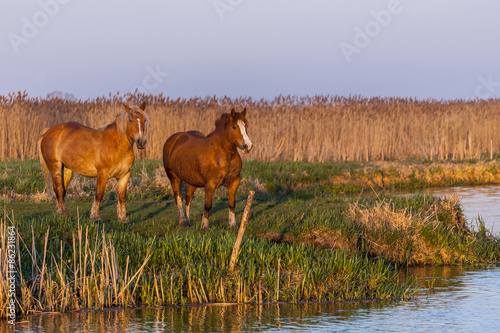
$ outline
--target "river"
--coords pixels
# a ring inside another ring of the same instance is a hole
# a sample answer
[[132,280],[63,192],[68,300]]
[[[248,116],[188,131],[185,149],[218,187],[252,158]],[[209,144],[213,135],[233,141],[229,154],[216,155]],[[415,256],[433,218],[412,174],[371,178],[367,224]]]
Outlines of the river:
[[[426,291],[415,299],[403,302],[365,302],[334,304],[273,304],[261,306],[239,305],[231,306],[177,307],[157,309],[112,310],[101,312],[82,312],[58,315],[33,316],[15,328],[19,332],[143,332],[350,332],[500,332],[500,266],[473,267],[433,267],[409,269],[409,273],[417,275],[423,286],[433,281],[432,291]],[[466,187],[429,189],[424,192],[443,196],[458,195],[464,207],[464,213],[468,221],[472,221],[480,215],[488,229],[494,228],[494,221],[500,221],[500,186],[483,186],[479,187]]]

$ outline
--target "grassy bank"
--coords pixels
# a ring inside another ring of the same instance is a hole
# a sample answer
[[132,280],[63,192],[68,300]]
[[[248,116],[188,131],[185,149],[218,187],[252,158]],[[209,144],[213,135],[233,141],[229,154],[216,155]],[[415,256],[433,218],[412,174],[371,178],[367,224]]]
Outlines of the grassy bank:
[[[0,227],[3,239],[8,225],[15,225],[18,233],[16,267],[18,274],[18,290],[16,298],[20,311],[25,314],[41,311],[62,311],[87,309],[102,309],[106,307],[181,305],[213,302],[224,303],[262,303],[280,301],[290,302],[364,300],[368,299],[387,300],[411,297],[415,286],[412,280],[400,281],[395,266],[380,258],[375,260],[363,255],[355,254],[342,250],[332,251],[302,244],[282,244],[256,237],[247,237],[244,241],[235,272],[229,272],[227,268],[235,236],[234,232],[221,227],[205,232],[197,228],[182,230],[175,226],[170,226],[171,231],[157,237],[130,230],[125,226],[118,226],[111,222],[103,230],[84,217],[78,222],[66,219],[13,217],[3,215]],[[2,293],[0,299],[1,309],[6,309],[7,293]],[[0,284],[5,291],[8,284],[4,279]],[[1,277],[7,276],[4,266]]]
[[[311,195],[349,193],[358,193],[364,190],[375,190],[380,193],[398,189],[411,190],[432,187],[500,184],[500,162],[496,160],[483,161],[471,159],[463,161],[442,161],[438,162],[428,161],[357,162],[331,162],[319,163],[297,162],[274,162],[248,161],[243,164],[242,177],[239,193],[246,194],[252,189],[258,192],[274,194],[307,194]],[[5,200],[45,201],[50,199],[43,192],[45,186],[38,159],[37,160],[19,161],[0,162],[0,196]],[[162,162],[158,160],[137,160],[134,165],[128,187],[128,200],[160,200],[168,198],[171,193],[170,183],[165,173]],[[95,193],[95,179],[82,177],[75,175],[70,183],[67,198],[82,201],[92,200]],[[116,180],[110,179],[107,185],[105,196],[112,200],[116,200]],[[226,190],[220,190],[218,194],[223,195]]]
[[[111,306],[152,306],[206,303],[244,303],[365,300],[369,299],[390,300],[412,297],[416,286],[414,279],[400,281],[398,269],[400,265],[431,265],[498,262],[500,258],[500,241],[479,224],[473,228],[463,220],[459,201],[420,195],[404,197],[391,195],[388,190],[447,184],[478,184],[496,182],[498,163],[474,161],[455,163],[414,163],[412,167],[408,162],[353,163],[246,162],[242,171],[243,179],[237,199],[236,218],[241,218],[247,192],[252,189],[257,191],[235,273],[229,272],[227,266],[236,235],[227,225],[227,190],[218,190],[212,211],[210,232],[200,230],[203,207],[203,191],[198,191],[191,208],[193,227],[185,228],[178,226],[178,214],[160,161],[138,161],[134,167],[129,189],[127,208],[131,224],[124,225],[116,221],[116,192],[111,181],[101,208],[102,225],[96,225],[88,218],[96,181],[77,177],[69,187],[67,203],[72,219],[64,219],[55,215],[55,205],[43,192],[43,180],[37,161],[0,163],[0,179],[3,209],[0,213],[2,238],[5,243],[6,225],[15,225],[18,237],[16,245],[17,293],[18,309],[25,314],[37,311],[66,311],[85,308],[99,309]],[[8,282],[4,279],[0,284],[0,309],[5,309]],[[0,263],[1,277],[7,276],[5,244],[3,242]],[[367,192],[379,194],[366,196]]]

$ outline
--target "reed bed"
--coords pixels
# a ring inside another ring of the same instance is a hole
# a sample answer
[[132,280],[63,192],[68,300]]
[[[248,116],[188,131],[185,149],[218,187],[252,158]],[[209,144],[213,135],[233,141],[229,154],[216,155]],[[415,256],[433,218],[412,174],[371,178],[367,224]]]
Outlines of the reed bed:
[[[31,243],[27,238],[16,233],[16,247],[17,255],[14,274],[6,275],[5,244],[1,244],[0,255],[1,262],[0,267],[0,287],[2,291],[8,286],[7,276],[14,276],[17,292],[15,296],[17,312],[24,314],[43,312],[64,312],[69,310],[92,309],[102,309],[113,306],[126,306],[135,304],[136,292],[139,280],[150,257],[149,253],[143,260],[142,265],[134,271],[129,266],[129,256],[127,256],[125,268],[118,266],[117,254],[113,243],[104,232],[96,233],[95,237],[89,237],[89,229],[78,226],[76,232],[71,236],[72,244],[67,244],[60,240],[58,248],[53,242],[49,242],[51,235],[49,226],[46,230],[41,247],[36,245],[41,239],[35,236],[40,233],[31,227]],[[10,298],[7,293],[1,292],[0,297],[0,317],[6,317],[6,305]],[[10,217],[6,214],[0,225],[0,235],[4,236],[8,226],[15,226]]]
[[[152,121],[146,150],[139,153],[142,158],[160,159],[164,142],[172,133],[196,129],[206,134],[213,130],[216,118],[233,107],[240,110],[246,107],[249,111],[249,135],[254,142],[254,150],[244,158],[271,161],[280,160],[321,162],[328,161],[371,161],[415,158],[419,159],[460,160],[470,158],[494,158],[500,147],[500,132],[496,129],[500,119],[499,107],[500,101],[496,99],[469,101],[457,100],[453,101],[419,100],[408,98],[373,98],[329,96],[300,97],[294,96],[280,96],[271,101],[242,98],[213,97],[185,99],[173,99],[160,95],[134,95],[126,98],[130,104],[139,104],[143,99],[148,102],[147,112]],[[120,96],[112,96],[82,101],[68,101],[56,98],[48,99],[32,98],[22,93],[0,96],[0,160],[20,160],[37,158],[36,143],[42,130],[59,122],[74,121],[96,128],[112,121],[117,113],[122,112],[121,102],[125,99]]]

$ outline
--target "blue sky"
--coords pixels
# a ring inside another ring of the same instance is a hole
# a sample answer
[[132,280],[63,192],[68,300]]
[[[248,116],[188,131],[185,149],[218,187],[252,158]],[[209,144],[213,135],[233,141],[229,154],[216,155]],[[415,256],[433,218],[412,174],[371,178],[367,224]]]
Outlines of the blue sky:
[[2,0],[0,7],[0,95],[25,90],[32,96],[45,96],[52,91],[59,90],[85,99],[117,93],[123,94],[138,89],[147,93],[168,95],[175,98],[213,95],[272,99],[276,95],[335,95],[392,96],[445,99],[500,96],[500,43],[498,37],[500,30],[500,2],[492,0],[469,1],[391,0],[387,1],[267,0],[195,0],[175,1],[153,0],[136,1],[100,0]]

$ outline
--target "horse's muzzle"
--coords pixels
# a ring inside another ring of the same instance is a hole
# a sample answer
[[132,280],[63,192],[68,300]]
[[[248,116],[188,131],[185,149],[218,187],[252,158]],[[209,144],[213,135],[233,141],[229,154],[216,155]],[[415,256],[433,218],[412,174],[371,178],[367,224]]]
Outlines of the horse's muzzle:
[[147,140],[142,138],[138,138],[136,142],[137,148],[140,149],[144,149],[146,144]]
[[247,144],[243,144],[241,148],[242,149],[244,153],[248,154],[251,150],[253,146],[254,145],[248,146]]

